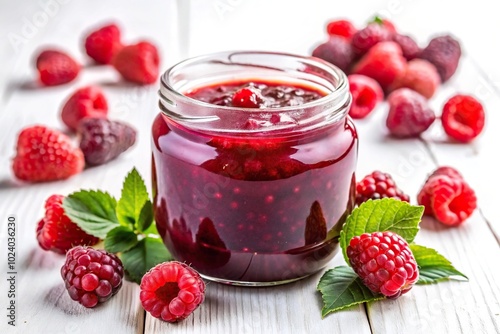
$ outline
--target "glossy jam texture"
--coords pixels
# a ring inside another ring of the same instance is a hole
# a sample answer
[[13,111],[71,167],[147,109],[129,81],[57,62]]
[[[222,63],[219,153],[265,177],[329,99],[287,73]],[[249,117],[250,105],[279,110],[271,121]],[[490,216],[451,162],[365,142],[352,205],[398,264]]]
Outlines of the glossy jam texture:
[[[351,122],[347,120],[305,134],[292,136],[270,136],[266,134],[247,136],[243,133],[224,136],[203,134],[186,128],[159,114],[153,125],[153,182],[156,224],[165,243],[176,259],[189,263],[203,275],[225,281],[254,282],[281,282],[307,276],[324,267],[338,249],[338,235],[343,222],[352,209],[354,198],[354,173],[357,156],[357,135]],[[186,95],[202,99],[218,99],[229,91],[241,89],[240,82],[219,87],[211,86]],[[279,103],[288,103],[296,98],[293,92],[297,87],[268,83],[269,91],[286,89],[292,98]],[[317,99],[323,95],[319,92],[314,92]]]

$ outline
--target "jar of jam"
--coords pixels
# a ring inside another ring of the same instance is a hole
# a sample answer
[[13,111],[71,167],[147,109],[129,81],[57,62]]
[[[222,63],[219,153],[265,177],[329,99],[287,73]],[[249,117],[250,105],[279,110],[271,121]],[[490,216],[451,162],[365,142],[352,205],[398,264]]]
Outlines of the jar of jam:
[[152,168],[155,221],[166,246],[176,259],[191,265],[206,279],[229,284],[256,286],[282,284],[303,278],[323,268],[339,250],[338,239],[341,227],[354,206],[355,172],[358,140],[356,130],[348,115],[351,98],[345,74],[334,66],[318,59],[281,53],[259,52],[225,52],[190,59],[173,66],[162,76],[159,103],[160,111],[152,126]]

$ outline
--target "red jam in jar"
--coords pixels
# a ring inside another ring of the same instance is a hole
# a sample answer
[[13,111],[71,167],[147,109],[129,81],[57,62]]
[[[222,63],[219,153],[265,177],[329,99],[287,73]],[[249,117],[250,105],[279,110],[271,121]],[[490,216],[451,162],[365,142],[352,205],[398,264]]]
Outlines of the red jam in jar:
[[353,207],[355,178],[354,174],[357,158],[357,133],[347,114],[350,98],[346,76],[334,66],[314,59],[286,54],[259,52],[228,52],[191,59],[174,66],[163,75],[160,93],[160,113],[155,119],[152,131],[154,208],[157,227],[167,247],[176,259],[188,263],[207,279],[223,283],[256,286],[287,283],[310,275],[323,268],[339,250],[338,237],[343,223]]

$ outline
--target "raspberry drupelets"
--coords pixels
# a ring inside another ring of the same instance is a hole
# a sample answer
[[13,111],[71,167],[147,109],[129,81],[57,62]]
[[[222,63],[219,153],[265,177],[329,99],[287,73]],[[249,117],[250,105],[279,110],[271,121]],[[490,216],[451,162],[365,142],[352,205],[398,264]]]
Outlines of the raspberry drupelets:
[[351,22],[347,20],[343,19],[339,20],[335,20],[328,23],[326,29],[329,36],[339,36],[343,37],[347,39],[351,39],[353,35],[357,32],[357,30]]
[[85,39],[85,48],[87,55],[100,64],[110,64],[113,58],[122,47],[121,38],[121,32],[116,24],[109,24],[91,32],[89,34]]
[[78,75],[81,68],[80,64],[67,54],[58,50],[45,50],[38,55],[36,61],[36,65],[39,75],[39,79],[41,83],[47,86],[61,85],[62,84],[67,83],[75,79]]
[[126,80],[140,84],[150,84],[155,82],[159,74],[159,55],[156,46],[149,42],[141,41],[141,42],[123,47],[113,58],[112,63],[115,68],[122,76]]
[[352,97],[352,102],[349,113],[350,117],[358,119],[363,118],[370,114],[377,104],[383,100],[384,94],[379,84],[373,79],[366,76],[353,74],[348,76],[350,90]]
[[108,106],[106,98],[100,88],[96,86],[88,86],[79,89],[73,93],[65,103],[61,112],[61,119],[71,130],[76,131],[80,121],[84,118],[93,117],[98,117],[107,118]]
[[448,136],[460,142],[466,143],[471,141],[481,133],[485,124],[485,113],[482,104],[472,96],[459,94],[449,99],[444,105],[441,119],[443,127]]
[[356,203],[359,205],[370,199],[393,198],[408,202],[409,202],[409,196],[404,193],[401,189],[399,189],[390,175],[379,171],[375,171],[366,176],[356,184]]

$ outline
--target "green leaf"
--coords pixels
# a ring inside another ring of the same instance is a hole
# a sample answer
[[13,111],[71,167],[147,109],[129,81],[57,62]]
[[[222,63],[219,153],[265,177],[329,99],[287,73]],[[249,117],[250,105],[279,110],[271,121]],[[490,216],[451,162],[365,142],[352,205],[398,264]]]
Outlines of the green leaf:
[[99,238],[104,239],[109,231],[119,225],[115,212],[116,204],[116,200],[110,194],[100,191],[86,190],[82,190],[71,194],[64,199],[63,203],[63,207],[67,216],[83,230],[88,233]]
[[139,221],[142,208],[144,207],[145,202],[149,200],[146,186],[143,179],[134,167],[126,177],[124,181],[120,199],[117,204],[116,211],[117,216],[121,224],[126,226],[130,225],[134,226]]
[[369,288],[365,286],[361,280],[351,268],[346,266],[339,266],[325,272],[318,283],[317,290],[321,292],[323,301],[322,317],[324,317],[330,313],[344,309],[351,306],[367,302],[379,300],[384,298],[382,295],[373,293]]
[[419,279],[417,284],[430,284],[449,279],[462,277],[468,280],[467,276],[459,271],[442,255],[435,250],[427,247],[414,244],[410,244],[410,248],[416,260],[419,267]]
[[127,251],[133,247],[138,243],[138,237],[132,230],[127,227],[123,226],[118,226],[113,229],[109,231],[105,239],[104,244],[105,249],[109,252],[115,253]]
[[153,209],[151,201],[148,199],[144,204],[140,212],[139,218],[136,224],[136,228],[140,231],[143,232],[147,230],[149,228],[153,221]]
[[346,252],[347,247],[351,239],[356,236],[366,233],[389,231],[397,233],[409,243],[413,241],[419,229],[418,225],[421,219],[424,210],[424,206],[413,206],[406,202],[390,198],[385,198],[378,200],[368,200],[355,209],[347,219],[340,233],[340,243],[346,262],[349,263]]
[[157,238],[146,237],[140,241],[136,246],[127,251],[122,254],[121,259],[127,272],[132,280],[139,284],[144,274],[154,266],[160,263],[172,260],[172,257],[166,248],[161,239]]

